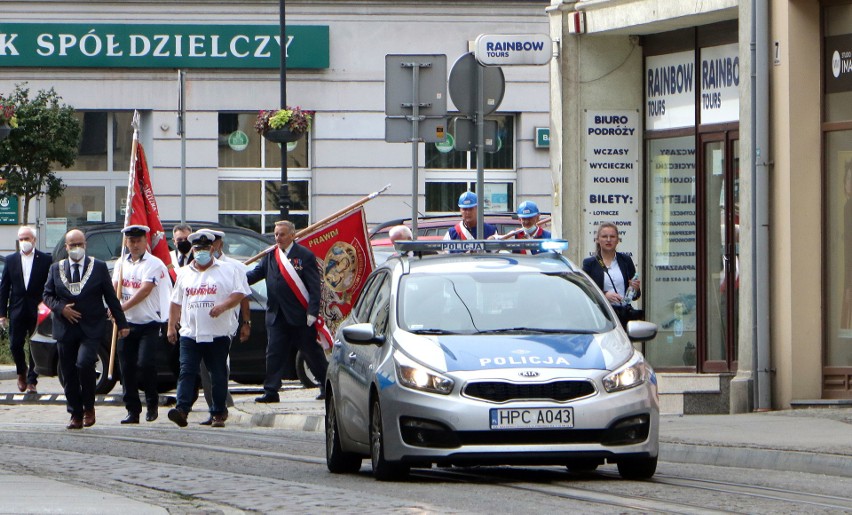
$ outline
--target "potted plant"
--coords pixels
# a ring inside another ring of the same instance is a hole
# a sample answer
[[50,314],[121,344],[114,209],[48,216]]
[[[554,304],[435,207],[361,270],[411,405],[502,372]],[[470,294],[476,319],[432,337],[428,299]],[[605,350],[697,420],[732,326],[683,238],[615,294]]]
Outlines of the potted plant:
[[283,109],[260,111],[255,124],[255,130],[271,142],[283,143],[295,141],[302,137],[310,128],[314,112],[295,107],[289,106]]
[[7,100],[0,96],[0,140],[5,139],[10,133],[12,128],[16,128],[18,125],[16,115],[15,116],[16,107]]

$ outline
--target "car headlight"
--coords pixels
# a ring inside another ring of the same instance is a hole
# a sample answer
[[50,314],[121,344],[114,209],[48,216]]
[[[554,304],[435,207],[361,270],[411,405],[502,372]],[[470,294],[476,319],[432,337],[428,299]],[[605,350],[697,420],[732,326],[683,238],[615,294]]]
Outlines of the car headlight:
[[632,388],[640,385],[644,383],[646,379],[646,369],[644,361],[639,353],[634,352],[633,356],[623,365],[603,378],[603,385],[607,392],[611,393]]
[[397,375],[400,385],[417,390],[446,395],[451,393],[454,384],[453,380],[419,364],[397,352],[394,356],[394,361]]

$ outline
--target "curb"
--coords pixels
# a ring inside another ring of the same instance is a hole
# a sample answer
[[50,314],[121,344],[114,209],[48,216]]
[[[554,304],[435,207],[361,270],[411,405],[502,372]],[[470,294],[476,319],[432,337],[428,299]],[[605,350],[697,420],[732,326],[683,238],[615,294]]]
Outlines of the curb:
[[315,432],[324,432],[324,415],[312,414],[290,414],[256,413],[254,414],[242,413],[237,416],[231,415],[230,418],[235,422],[252,426],[283,429],[296,431]]
[[707,444],[664,443],[660,442],[660,459],[669,462],[756,469],[766,469],[780,471],[790,471],[852,478],[852,460],[849,456],[821,454],[810,452],[739,447],[720,447]]

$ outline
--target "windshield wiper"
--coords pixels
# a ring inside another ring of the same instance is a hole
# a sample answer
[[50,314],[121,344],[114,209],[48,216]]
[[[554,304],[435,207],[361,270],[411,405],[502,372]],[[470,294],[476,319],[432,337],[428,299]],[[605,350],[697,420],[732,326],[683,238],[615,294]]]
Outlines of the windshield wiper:
[[457,332],[444,330],[440,329],[430,328],[426,328],[428,329],[423,329],[409,330],[410,333],[417,334],[440,335],[449,335],[458,334]]
[[512,328],[505,328],[479,331],[478,334],[495,334],[526,333],[555,334],[595,334],[598,332],[593,330],[569,329],[552,329],[528,327],[514,327]]

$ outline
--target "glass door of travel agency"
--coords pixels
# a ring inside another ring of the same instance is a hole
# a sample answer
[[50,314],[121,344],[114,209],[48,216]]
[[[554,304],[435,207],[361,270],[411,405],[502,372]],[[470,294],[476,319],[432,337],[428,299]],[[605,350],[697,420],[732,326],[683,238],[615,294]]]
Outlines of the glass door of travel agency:
[[697,282],[698,308],[704,315],[701,320],[703,341],[698,346],[698,359],[702,372],[727,372],[736,370],[739,284],[739,144],[737,131],[726,131],[700,134],[699,139],[698,173],[699,181],[699,247],[698,273],[701,279]]

